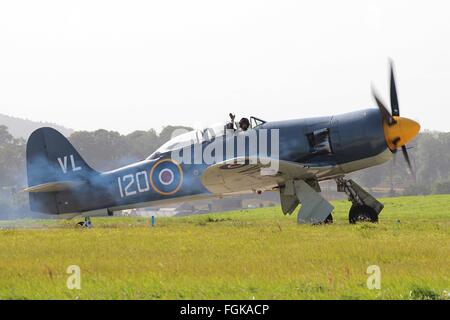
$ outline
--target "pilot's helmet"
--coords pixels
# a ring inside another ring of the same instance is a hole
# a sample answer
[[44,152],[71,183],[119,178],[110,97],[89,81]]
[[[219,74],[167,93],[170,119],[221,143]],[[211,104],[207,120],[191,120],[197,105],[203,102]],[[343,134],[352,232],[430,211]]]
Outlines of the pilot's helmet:
[[246,131],[250,126],[250,122],[249,122],[248,118],[244,118],[246,117],[242,118],[239,122],[239,126],[242,130]]

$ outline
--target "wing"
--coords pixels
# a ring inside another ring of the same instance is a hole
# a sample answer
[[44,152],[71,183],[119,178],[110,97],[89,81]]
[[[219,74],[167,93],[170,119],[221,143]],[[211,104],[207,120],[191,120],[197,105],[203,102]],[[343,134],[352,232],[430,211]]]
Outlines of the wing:
[[205,187],[212,193],[221,194],[262,190],[271,190],[275,187],[282,185],[288,180],[304,180],[315,179],[322,173],[333,169],[333,167],[328,167],[324,166],[318,167],[313,167],[309,165],[304,165],[288,161],[278,160],[267,158],[233,158],[213,165],[207,168],[202,175],[201,180]]

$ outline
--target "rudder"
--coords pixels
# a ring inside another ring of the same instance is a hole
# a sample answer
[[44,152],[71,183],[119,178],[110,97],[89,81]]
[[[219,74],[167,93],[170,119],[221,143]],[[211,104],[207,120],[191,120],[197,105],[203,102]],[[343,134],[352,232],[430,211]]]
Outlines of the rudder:
[[[88,181],[94,174],[99,174],[89,166],[66,138],[54,128],[44,127],[36,130],[31,134],[27,142],[26,157],[28,186],[33,187],[57,182],[70,183],[82,181]],[[39,192],[35,193],[30,193],[30,210],[50,213],[59,213],[56,192]]]

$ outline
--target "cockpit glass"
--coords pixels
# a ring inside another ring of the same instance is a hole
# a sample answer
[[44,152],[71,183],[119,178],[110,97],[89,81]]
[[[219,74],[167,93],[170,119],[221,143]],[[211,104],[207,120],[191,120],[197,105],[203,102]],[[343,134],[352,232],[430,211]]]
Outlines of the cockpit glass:
[[225,135],[226,131],[226,123],[217,123],[215,124],[210,126],[202,130],[202,141],[209,141],[215,138]]
[[253,117],[250,117],[251,128],[254,129],[260,126],[265,123],[267,122],[263,120],[252,116]]
[[[146,159],[154,159],[159,158],[161,154],[181,149],[194,144],[201,143],[204,141],[211,141],[212,139],[220,137],[226,134],[227,122],[223,122],[221,123],[217,123],[203,129],[199,129],[184,133],[173,138],[164,144],[153,153]],[[267,122],[266,121],[253,117],[250,118],[251,128],[253,129]],[[232,125],[234,128],[238,128],[238,125],[236,123]]]
[[154,159],[159,157],[159,155],[186,147],[200,142],[201,136],[201,130],[194,130],[177,136],[171,139],[159,148],[151,155],[146,159]]

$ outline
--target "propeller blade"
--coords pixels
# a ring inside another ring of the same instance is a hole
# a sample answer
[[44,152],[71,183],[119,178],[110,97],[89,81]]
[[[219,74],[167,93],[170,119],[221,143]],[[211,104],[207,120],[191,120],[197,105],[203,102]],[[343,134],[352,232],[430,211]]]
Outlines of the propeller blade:
[[378,107],[381,113],[384,120],[390,125],[392,125],[396,123],[396,122],[385,106],[383,102],[381,100],[373,87],[372,88],[372,95],[377,104]]
[[400,116],[398,99],[396,87],[394,72],[394,66],[392,60],[390,63],[390,98],[391,106],[392,116]]
[[411,173],[414,179],[415,180],[416,180],[415,173],[413,169],[411,161],[408,154],[406,145],[402,146],[402,152],[405,159],[407,163]]

